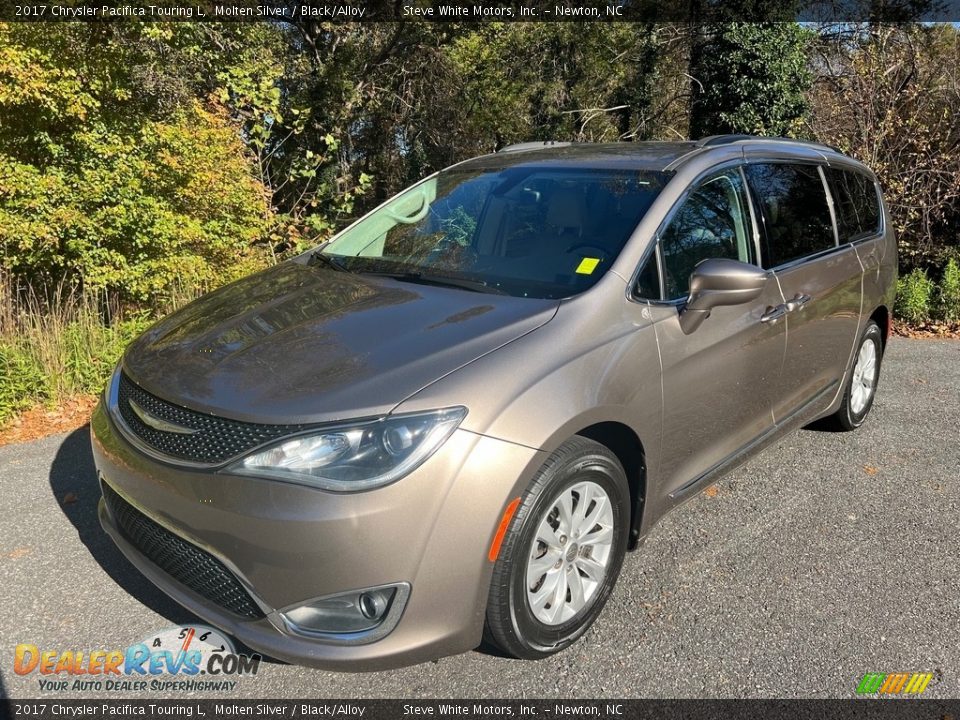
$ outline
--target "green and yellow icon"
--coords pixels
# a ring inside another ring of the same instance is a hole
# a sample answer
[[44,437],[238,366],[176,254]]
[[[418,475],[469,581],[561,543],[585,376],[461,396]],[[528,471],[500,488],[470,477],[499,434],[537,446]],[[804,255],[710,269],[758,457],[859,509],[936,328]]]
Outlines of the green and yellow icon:
[[856,694],[865,695],[875,694],[884,695],[908,695],[919,696],[927,687],[933,677],[933,673],[868,673],[863,676],[856,690]]

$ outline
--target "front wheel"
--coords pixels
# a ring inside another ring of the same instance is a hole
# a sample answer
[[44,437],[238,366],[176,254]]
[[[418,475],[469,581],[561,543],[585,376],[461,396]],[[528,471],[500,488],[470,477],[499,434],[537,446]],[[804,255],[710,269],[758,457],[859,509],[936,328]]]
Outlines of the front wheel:
[[840,407],[833,417],[842,430],[853,430],[861,426],[872,407],[878,382],[883,348],[882,335],[878,324],[871,320],[865,328],[853,360],[853,365],[849,381]]
[[627,545],[631,501],[626,476],[617,458],[606,447],[578,435],[562,445],[545,463],[527,490],[505,536],[493,573],[486,620],[486,638],[512,657],[536,660],[561,651],[577,640],[597,618],[616,583]]

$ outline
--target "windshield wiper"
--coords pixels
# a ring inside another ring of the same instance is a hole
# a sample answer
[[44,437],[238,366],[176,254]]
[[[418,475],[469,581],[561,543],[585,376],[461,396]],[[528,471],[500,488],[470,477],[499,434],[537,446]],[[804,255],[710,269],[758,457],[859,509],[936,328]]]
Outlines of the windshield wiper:
[[389,277],[401,281],[428,285],[450,287],[488,294],[509,295],[506,291],[479,281],[457,278],[449,276],[432,275],[413,271],[408,272],[368,271],[360,274]]
[[335,270],[343,272],[351,272],[342,263],[342,261],[333,256],[326,255],[320,251],[317,251],[312,254],[308,260],[308,265],[312,266],[320,262]]

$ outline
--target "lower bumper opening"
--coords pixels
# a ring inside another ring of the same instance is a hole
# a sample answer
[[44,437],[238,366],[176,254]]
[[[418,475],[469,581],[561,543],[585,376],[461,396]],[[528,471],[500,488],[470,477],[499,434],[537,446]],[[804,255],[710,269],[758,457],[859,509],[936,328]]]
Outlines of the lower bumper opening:
[[249,620],[263,619],[265,614],[233,573],[214,556],[171,532],[132,506],[105,482],[101,481],[104,499],[117,528],[125,539],[146,558],[178,582],[218,606],[238,617]]

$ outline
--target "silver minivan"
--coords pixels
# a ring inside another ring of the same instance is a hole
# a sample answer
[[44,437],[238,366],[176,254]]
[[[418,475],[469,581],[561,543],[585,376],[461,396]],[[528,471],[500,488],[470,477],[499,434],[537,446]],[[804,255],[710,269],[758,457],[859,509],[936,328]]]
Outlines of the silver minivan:
[[564,649],[584,633],[608,601],[627,550],[637,548],[661,517],[786,433],[824,417],[847,431],[862,424],[872,405],[890,322],[897,267],[895,240],[876,178],[869,169],[826,145],[722,135],[696,142],[593,144],[531,143],[461,163],[424,179],[379,207],[315,250],[213,292],[158,323],[128,348],[94,415],[91,438],[102,489],[101,523],[128,558],[154,583],[198,616],[272,657],[318,667],[369,670],[413,663],[475,648],[485,639],[516,658],[540,658]]

